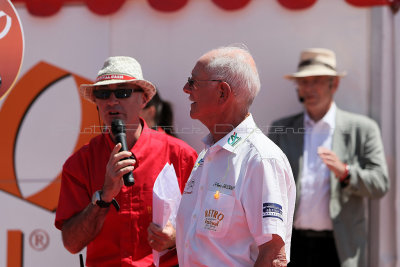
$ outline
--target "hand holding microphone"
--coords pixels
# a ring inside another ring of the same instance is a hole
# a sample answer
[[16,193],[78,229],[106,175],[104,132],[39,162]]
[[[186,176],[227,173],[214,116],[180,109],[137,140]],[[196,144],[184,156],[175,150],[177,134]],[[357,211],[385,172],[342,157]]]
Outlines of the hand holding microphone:
[[[121,143],[121,147],[120,152],[123,151],[129,151],[129,148],[127,147],[126,136],[126,129],[125,125],[123,121],[119,119],[114,119],[111,124],[111,130],[116,142]],[[123,179],[125,187],[126,186],[130,186],[134,185],[134,179],[133,174],[130,170],[130,172],[123,175]]]

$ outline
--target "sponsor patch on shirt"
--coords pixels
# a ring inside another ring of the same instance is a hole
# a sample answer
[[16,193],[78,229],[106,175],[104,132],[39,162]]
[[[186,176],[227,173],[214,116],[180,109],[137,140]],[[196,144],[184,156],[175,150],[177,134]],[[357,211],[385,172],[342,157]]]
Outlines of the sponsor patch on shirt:
[[232,146],[233,148],[241,139],[242,138],[238,136],[236,132],[235,132],[229,137],[228,142],[228,144]]
[[209,183],[208,187],[209,191],[215,191],[213,192],[219,191],[219,193],[222,193],[231,196],[234,194],[235,186],[227,183],[221,182],[220,181],[225,179],[222,178],[220,179],[215,179],[218,180],[212,183]]
[[279,219],[283,221],[282,214],[282,206],[278,204],[274,203],[263,203],[262,212],[263,210],[263,218],[270,217],[278,218]]
[[217,210],[211,209],[207,209],[206,211],[205,209],[204,228],[207,230],[213,231],[215,232],[221,229],[223,220],[225,216],[224,215],[223,213]]
[[224,183],[222,184],[218,182],[216,182],[213,184],[213,188],[214,187],[221,189],[234,190],[235,188],[235,186]]
[[187,182],[184,189],[183,194],[192,194],[194,185],[195,184],[195,180],[193,179],[192,179],[188,181]]
[[204,158],[202,158],[197,162],[195,168],[196,166],[196,169],[199,167],[203,166],[204,162]]

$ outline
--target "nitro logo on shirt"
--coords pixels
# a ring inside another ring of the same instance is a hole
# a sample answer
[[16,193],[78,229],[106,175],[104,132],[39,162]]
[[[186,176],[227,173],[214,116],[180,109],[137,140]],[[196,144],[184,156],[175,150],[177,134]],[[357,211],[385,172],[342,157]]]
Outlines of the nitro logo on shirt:
[[205,211],[205,215],[204,228],[208,230],[215,231],[215,233],[218,229],[222,227],[222,222],[224,218],[224,214],[223,213],[216,210],[210,209],[206,210]]
[[236,132],[234,132],[229,138],[228,140],[228,144],[232,146],[233,148],[241,139],[241,137],[238,137]]
[[263,207],[262,210],[263,214],[263,218],[270,217],[278,218],[279,219],[283,221],[282,214],[282,206],[278,204],[274,203],[263,203]]

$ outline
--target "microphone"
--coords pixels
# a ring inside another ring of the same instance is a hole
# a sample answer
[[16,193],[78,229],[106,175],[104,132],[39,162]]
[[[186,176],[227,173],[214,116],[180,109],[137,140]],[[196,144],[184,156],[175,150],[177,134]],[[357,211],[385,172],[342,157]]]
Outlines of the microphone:
[[[120,152],[123,151],[129,151],[126,140],[126,129],[125,125],[123,121],[119,119],[114,119],[111,124],[111,130],[115,138],[117,143],[121,143],[122,147],[121,146]],[[123,175],[124,185],[126,186],[130,186],[134,185],[134,179],[133,174],[134,173],[130,172],[128,173]]]

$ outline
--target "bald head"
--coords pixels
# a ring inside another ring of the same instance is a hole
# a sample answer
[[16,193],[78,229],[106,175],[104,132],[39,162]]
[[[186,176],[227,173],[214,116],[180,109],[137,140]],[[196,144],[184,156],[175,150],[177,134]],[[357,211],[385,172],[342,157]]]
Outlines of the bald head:
[[208,52],[198,59],[198,63],[204,64],[206,71],[210,74],[212,79],[226,81],[231,87],[237,102],[241,104],[245,110],[249,108],[260,89],[260,82],[256,65],[254,60],[249,51],[239,47],[231,47],[221,47]]

